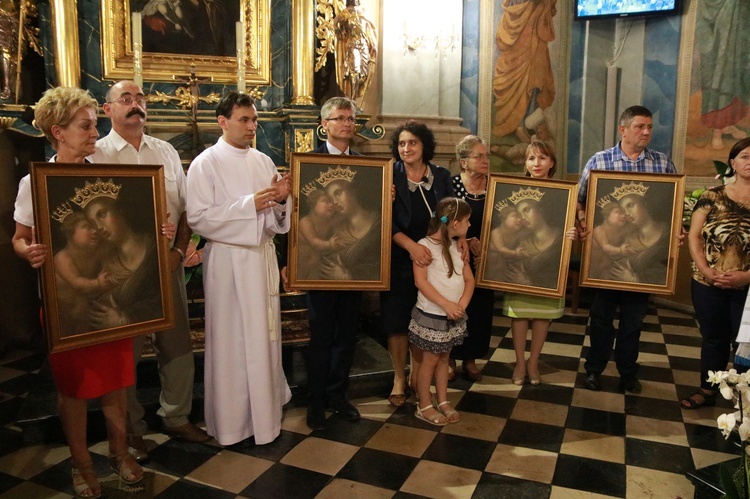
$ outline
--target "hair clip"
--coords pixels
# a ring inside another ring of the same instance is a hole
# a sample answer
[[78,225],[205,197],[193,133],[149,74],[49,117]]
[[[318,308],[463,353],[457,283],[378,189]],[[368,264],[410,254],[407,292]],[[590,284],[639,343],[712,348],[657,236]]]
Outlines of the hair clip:
[[442,216],[440,219],[442,223],[447,224],[448,222],[448,217],[446,216]]

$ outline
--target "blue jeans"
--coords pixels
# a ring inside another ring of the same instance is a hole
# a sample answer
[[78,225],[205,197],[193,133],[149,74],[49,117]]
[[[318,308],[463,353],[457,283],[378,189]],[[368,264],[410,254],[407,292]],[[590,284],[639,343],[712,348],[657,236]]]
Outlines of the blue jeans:
[[[585,365],[587,373],[601,374],[605,368],[610,357],[614,346],[615,353],[614,357],[620,377],[635,377],[638,370],[637,360],[639,352],[639,342],[642,325],[647,312],[649,294],[616,290],[596,290],[590,312],[590,322],[589,335],[591,344]],[[618,307],[620,311],[619,326],[616,330],[613,323]]]

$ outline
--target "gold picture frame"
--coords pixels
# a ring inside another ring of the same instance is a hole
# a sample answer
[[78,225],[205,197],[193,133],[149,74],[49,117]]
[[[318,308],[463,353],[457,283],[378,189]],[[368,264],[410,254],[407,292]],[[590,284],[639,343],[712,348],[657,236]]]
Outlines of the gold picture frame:
[[291,153],[292,192],[295,200],[289,235],[289,249],[288,262],[290,287],[299,290],[388,290],[390,285],[391,232],[392,210],[392,171],[390,159],[367,156]]
[[679,247],[678,237],[682,230],[682,219],[685,179],[683,175],[623,172],[591,170],[586,208],[586,219],[591,232],[584,242],[581,269],[581,285],[600,288],[662,294],[674,294]]
[[[41,270],[41,281],[45,327],[49,352],[55,352],[98,344],[172,328],[175,322],[168,240],[161,233],[161,225],[167,221],[163,165],[118,165],[46,163],[31,163],[31,173],[37,241],[47,245],[48,253]],[[135,269],[129,269],[122,259],[124,247],[133,248],[133,258],[141,261]]]
[[[476,282],[478,286],[498,290],[552,297],[564,297],[567,279],[572,240],[564,236],[565,232],[574,225],[577,186],[574,182],[492,174],[489,178],[481,235],[482,255],[477,270]],[[544,241],[544,248],[539,251],[540,241]]]
[[[149,51],[147,43],[148,29],[144,33],[144,51],[142,56],[143,78],[148,81],[172,81],[175,75],[190,75],[192,65],[197,75],[211,77],[215,83],[237,83],[236,44],[224,44],[223,55],[209,55],[191,54],[189,45],[183,46],[182,50],[171,52]],[[133,0],[101,0],[101,40],[104,78],[114,80],[133,77],[133,47],[131,17]],[[245,32],[246,82],[250,85],[270,85],[270,0],[224,0],[239,3],[239,19],[245,23]],[[228,34],[226,29],[221,30],[222,34],[233,35],[228,38],[234,40],[234,24]]]

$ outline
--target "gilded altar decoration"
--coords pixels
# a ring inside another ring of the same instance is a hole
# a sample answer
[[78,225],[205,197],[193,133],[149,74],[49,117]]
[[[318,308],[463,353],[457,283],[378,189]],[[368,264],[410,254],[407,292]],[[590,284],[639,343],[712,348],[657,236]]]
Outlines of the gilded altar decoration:
[[361,108],[365,94],[374,76],[377,59],[377,32],[373,23],[364,16],[358,0],[346,0],[346,4],[341,0],[317,0],[316,9],[318,13],[316,30],[316,34],[321,46],[315,50],[317,54],[315,70],[319,71],[326,63],[328,54],[334,54],[336,73],[336,80],[339,87],[344,94],[356,102],[357,106]]
[[194,95],[189,88],[183,87],[178,87],[175,91],[174,95],[170,95],[166,93],[157,90],[153,93],[147,94],[147,99],[148,103],[158,103],[165,106],[172,104],[183,109],[190,109],[197,106],[199,102],[203,102],[209,105],[213,105],[219,102],[221,97],[217,92],[212,92],[205,96]]
[[302,153],[309,152],[313,150],[313,135],[312,130],[295,130],[295,145],[296,143],[295,152]]
[[178,3],[178,9],[172,6],[175,2],[152,0],[101,0],[101,36],[104,79],[132,78],[133,72],[133,46],[131,13],[141,13],[143,40],[142,54],[143,78],[147,81],[170,81],[173,75],[182,73],[186,67],[195,66],[196,72],[212,77],[214,82],[235,84],[238,75],[236,22],[243,22],[244,30],[240,44],[244,46],[246,80],[248,84],[270,85],[270,0],[204,0]]
[[0,68],[2,75],[0,82],[0,99],[7,99],[14,95],[17,103],[20,90],[20,72],[21,64],[26,48],[30,47],[41,56],[42,51],[38,37],[39,29],[32,25],[33,19],[37,17],[37,8],[35,0],[0,0]]

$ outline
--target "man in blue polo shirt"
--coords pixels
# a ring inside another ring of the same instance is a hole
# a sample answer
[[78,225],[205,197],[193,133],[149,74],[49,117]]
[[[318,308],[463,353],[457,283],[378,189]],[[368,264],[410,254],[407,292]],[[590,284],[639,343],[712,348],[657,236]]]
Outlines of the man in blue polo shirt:
[[[645,293],[617,290],[597,289],[590,310],[590,346],[585,365],[587,375],[583,385],[590,390],[601,390],[600,376],[606,366],[614,347],[616,365],[621,378],[619,385],[620,390],[640,394],[641,385],[637,378],[640,331],[647,312],[649,294]],[[601,170],[646,173],[676,173],[675,166],[667,155],[647,148],[652,136],[653,121],[651,112],[643,106],[631,106],[621,114],[618,129],[622,140],[614,147],[597,153],[589,159],[580,177],[576,220],[579,226],[579,233],[582,238],[588,234],[585,211],[590,170]],[[613,322],[618,307],[620,311],[619,326],[615,329]]]

